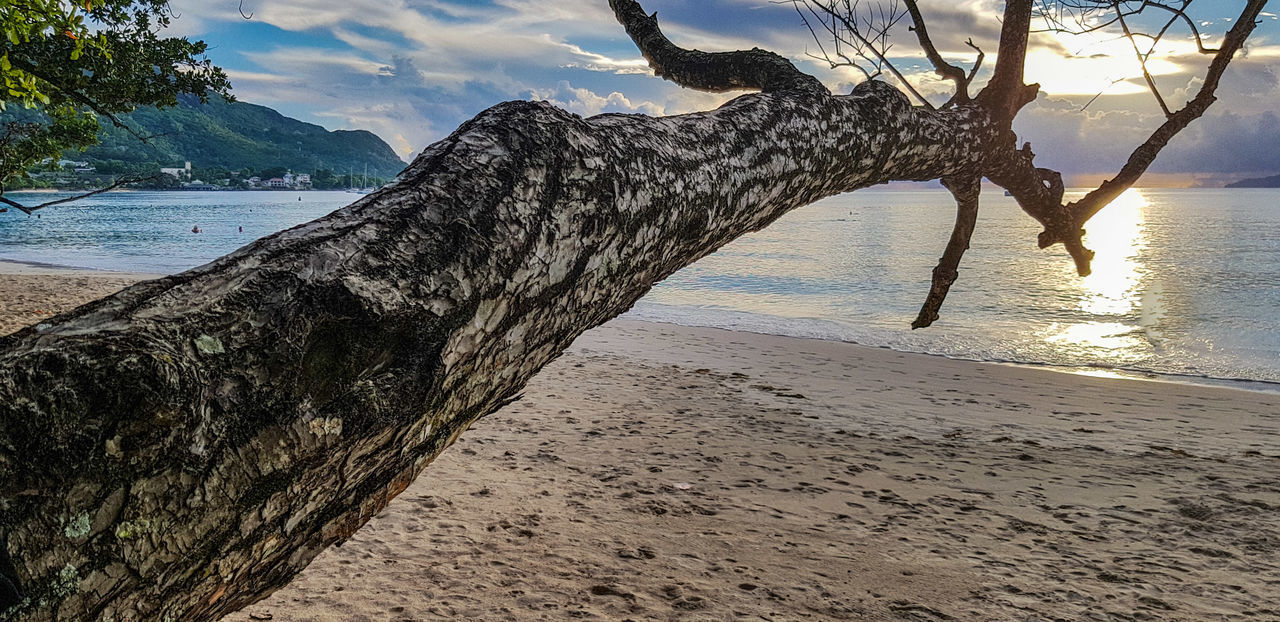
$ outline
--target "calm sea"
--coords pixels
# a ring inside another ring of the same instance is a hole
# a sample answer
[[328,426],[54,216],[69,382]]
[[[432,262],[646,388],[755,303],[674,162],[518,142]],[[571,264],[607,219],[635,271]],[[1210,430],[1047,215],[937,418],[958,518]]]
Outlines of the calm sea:
[[[908,329],[928,289],[930,272],[950,233],[954,207],[946,193],[940,190],[867,190],[832,198],[794,212],[763,231],[747,236],[659,284],[630,314],[634,318],[796,336],[823,338],[959,358],[1044,365],[1095,374],[1154,375],[1198,381],[1236,381],[1255,389],[1280,390],[1280,190],[1131,190],[1089,223],[1086,243],[1097,252],[1093,275],[1080,279],[1061,249],[1036,249],[1038,226],[997,190],[985,192],[979,225],[939,322],[927,330]],[[173,273],[207,262],[261,236],[317,217],[353,201],[357,195],[337,192],[144,193],[111,193],[42,212],[39,219],[12,212],[0,215],[0,259],[141,272]],[[50,196],[15,197],[34,202]]]

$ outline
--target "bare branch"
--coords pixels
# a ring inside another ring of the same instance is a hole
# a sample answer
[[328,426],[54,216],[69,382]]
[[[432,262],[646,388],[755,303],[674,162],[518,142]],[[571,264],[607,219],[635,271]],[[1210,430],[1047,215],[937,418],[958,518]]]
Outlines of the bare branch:
[[107,192],[114,189],[125,185],[159,178],[161,174],[143,176],[132,176],[120,178],[108,186],[85,193],[32,206],[27,206],[6,197],[0,194],[0,203],[11,206],[29,215],[38,210],[57,205],[72,202]]
[[[805,13],[800,8],[803,4],[833,39],[838,57],[845,62],[836,62],[828,56],[827,60],[833,68],[840,66],[855,66],[871,78],[883,71],[887,69],[920,104],[929,109],[936,109],[905,77],[887,57],[890,46],[888,39],[891,30],[905,14],[899,11],[895,2],[887,8],[882,4],[875,10],[864,15],[860,14],[857,0],[827,0],[823,2],[816,0],[774,0],[780,2],[790,2],[805,21],[811,32],[816,34]],[[877,69],[872,73],[839,52],[841,43],[852,48],[857,55]]]
[[[1147,61],[1150,51],[1144,55],[1139,49],[1135,38],[1122,14],[1119,2],[1115,1],[1114,5],[1116,9],[1118,22],[1121,26],[1125,36],[1130,42],[1141,67],[1144,78],[1150,90],[1167,118],[1172,114],[1153,79],[1147,67]],[[1161,36],[1154,37],[1151,48],[1152,52],[1165,30],[1161,30]]]
[[942,177],[942,184],[951,192],[957,203],[957,213],[953,231],[938,265],[933,269],[930,291],[918,315],[911,325],[913,330],[930,326],[939,316],[939,311],[952,285],[958,277],[958,267],[963,255],[968,248],[975,226],[978,212],[981,177],[972,175]]
[[1214,54],[1221,50],[1214,48],[1206,48],[1203,44],[1203,39],[1194,21],[1186,14],[1185,10],[1192,0],[1184,0],[1182,8],[1176,8],[1157,2],[1146,2],[1144,5],[1172,12],[1174,15],[1174,19],[1182,19],[1192,34],[1197,46],[1199,52],[1203,54]]
[[[938,75],[955,83],[956,90],[949,103],[961,104],[969,101],[968,87],[970,79],[961,68],[947,62],[937,50],[930,38],[923,18],[915,0],[903,0],[913,21],[913,30],[922,49]],[[978,63],[981,62],[982,54],[980,49]],[[968,44],[976,48],[969,39]]]
[[1184,107],[1170,115],[1162,125],[1153,132],[1147,140],[1133,151],[1126,163],[1115,178],[1107,181],[1081,199],[1067,206],[1077,222],[1082,224],[1135,183],[1171,138],[1203,114],[1216,99],[1215,93],[1221,78],[1235,53],[1243,47],[1245,41],[1255,28],[1260,13],[1267,0],[1249,0],[1227,35],[1211,62],[1200,90]]
[[[869,80],[873,79],[881,72],[878,67],[875,72],[870,71],[860,63],[853,60],[841,49],[841,44],[849,45],[845,38],[841,36],[840,32],[833,17],[830,24],[807,3],[796,0],[776,0],[776,3],[789,2],[801,17],[802,21],[809,30],[821,53],[820,56],[807,53],[810,58],[827,62],[832,69],[843,66],[856,68]],[[833,45],[833,52],[828,53],[822,42],[823,38],[819,36],[806,16],[802,6],[810,12],[831,38]],[[855,52],[865,59],[868,57],[858,51],[858,44],[854,43]],[[833,60],[833,56],[841,61]],[[873,61],[871,66],[876,67]]]
[[1039,237],[1039,245],[1043,248],[1061,242],[1074,259],[1079,274],[1088,275],[1093,254],[1082,243],[1083,225],[1094,215],[1135,183],[1174,136],[1203,114],[1216,99],[1215,93],[1222,76],[1235,53],[1240,50],[1255,27],[1266,0],[1249,0],[1211,61],[1200,90],[1184,107],[1174,112],[1140,145],[1134,150],[1116,177],[1107,181],[1077,201],[1063,206],[1060,175],[1056,182],[1046,175],[1053,172],[1033,166],[1029,145],[1018,151],[997,155],[984,172],[990,180],[1007,189],[1025,211],[1045,226]]
[[1114,80],[1103,89],[1096,94],[1080,108],[1079,112],[1083,112],[1099,98],[1105,93],[1105,91],[1116,84],[1125,80],[1125,78],[1120,78]]
[[966,79],[966,82],[971,83],[980,69],[985,58],[985,54],[982,49],[973,42],[972,38],[966,39],[966,44],[977,52],[977,57]]
[[[1109,18],[1089,24],[1085,21],[1087,16],[1112,5],[1105,2],[1083,2],[1071,3],[1055,2],[1052,6],[1048,6],[1041,0],[1041,5],[1036,14],[1045,21],[1045,28],[1030,30],[1034,33],[1050,32],[1055,33],[1086,34],[1102,30],[1118,23],[1121,18],[1140,15],[1148,8],[1158,9],[1172,13],[1171,21],[1181,20],[1187,27],[1196,43],[1198,51],[1203,54],[1214,54],[1220,50],[1213,48],[1209,48],[1204,45],[1204,39],[1193,19],[1185,11],[1193,0],[1182,0],[1180,8],[1152,0],[1144,0],[1134,9],[1126,10],[1122,7],[1130,2],[1121,1],[1119,10]],[[1166,25],[1161,34],[1170,27]],[[1159,34],[1152,38],[1159,38]]]
[[619,21],[650,64],[656,75],[691,89],[716,92],[746,89],[757,89],[765,92],[796,89],[828,92],[819,80],[798,70],[789,60],[777,54],[757,48],[741,51],[711,53],[681,48],[675,45],[660,31],[655,14],[648,16],[636,0],[610,0],[610,5]]

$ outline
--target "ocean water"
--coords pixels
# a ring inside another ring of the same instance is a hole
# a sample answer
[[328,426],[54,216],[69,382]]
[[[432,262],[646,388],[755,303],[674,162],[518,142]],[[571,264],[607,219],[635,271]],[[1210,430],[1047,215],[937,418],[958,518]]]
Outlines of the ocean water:
[[[831,198],[791,213],[770,227],[738,240],[661,283],[628,314],[633,318],[843,341],[958,358],[1033,364],[1098,375],[1149,375],[1182,380],[1234,383],[1261,390],[1280,390],[1280,190],[1250,189],[1130,190],[1087,225],[1086,244],[1097,252],[1092,276],[1080,278],[1062,249],[1037,249],[1038,226],[997,190],[985,191],[978,226],[940,320],[931,328],[913,331],[908,328],[927,292],[931,270],[949,237],[955,207],[944,190],[871,190]],[[0,259],[130,271],[173,273],[205,263],[260,236],[316,218],[353,201],[357,195],[339,192],[145,193],[113,193],[43,211],[39,219],[12,212],[0,215]],[[50,196],[19,197],[33,202]]]
[[[0,215],[0,259],[110,270],[171,274],[201,265],[230,252],[258,238],[322,216],[359,199],[359,195],[345,192],[306,192],[260,191],[256,192],[112,192],[38,211],[38,218],[12,210]],[[67,194],[16,192],[7,196],[25,204],[36,204],[59,198]],[[197,235],[190,231],[196,225],[203,231]]]

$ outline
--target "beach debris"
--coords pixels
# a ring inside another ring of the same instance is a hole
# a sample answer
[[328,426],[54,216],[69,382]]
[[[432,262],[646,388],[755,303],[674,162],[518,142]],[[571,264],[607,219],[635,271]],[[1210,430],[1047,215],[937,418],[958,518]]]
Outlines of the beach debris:
[[634,594],[622,591],[612,586],[606,585],[595,585],[590,588],[590,594],[597,596],[614,596],[622,598],[629,601],[634,601],[636,598]]
[[689,490],[693,487],[691,484],[684,482],[677,482],[673,483],[673,487],[679,490]]
[[624,559],[646,560],[656,558],[656,553],[650,548],[641,546],[635,549],[619,549],[617,552],[618,557]]

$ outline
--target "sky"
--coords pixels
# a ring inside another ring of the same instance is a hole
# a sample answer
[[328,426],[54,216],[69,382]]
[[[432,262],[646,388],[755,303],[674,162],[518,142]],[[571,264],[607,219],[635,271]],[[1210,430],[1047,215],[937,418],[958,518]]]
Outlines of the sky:
[[[207,41],[211,60],[228,71],[236,97],[330,129],[366,129],[377,133],[406,160],[488,106],[512,99],[543,99],[584,116],[608,112],[678,114],[715,107],[735,95],[692,92],[655,77],[602,0],[243,0],[244,19],[237,0],[170,0],[177,14],[170,33]],[[1109,34],[1072,35],[1036,34],[1027,61],[1027,80],[1042,83],[1042,96],[1022,111],[1014,128],[1034,145],[1038,163],[1080,178],[1113,173],[1164,116],[1145,85],[1130,42]],[[1234,60],[1209,114],[1173,140],[1147,177],[1150,182],[1182,185],[1280,173],[1280,22],[1267,12],[1245,55]],[[839,93],[866,78],[854,68],[830,68],[794,7],[765,0],[641,0],[646,10],[657,11],[665,33],[679,45],[713,51],[763,47],[784,55]],[[964,42],[970,38],[988,54],[977,82],[982,83],[994,65],[1001,3],[991,0],[920,1],[934,43],[950,61],[969,66],[976,55]],[[1209,57],[1198,54],[1187,30],[1174,29],[1162,42],[1148,65],[1167,100],[1176,108],[1198,87]],[[917,48],[906,17],[891,39],[890,60],[925,96],[945,101],[947,84],[939,82]],[[1226,30],[1243,1],[1197,0],[1191,7],[1198,26],[1212,45]]]

